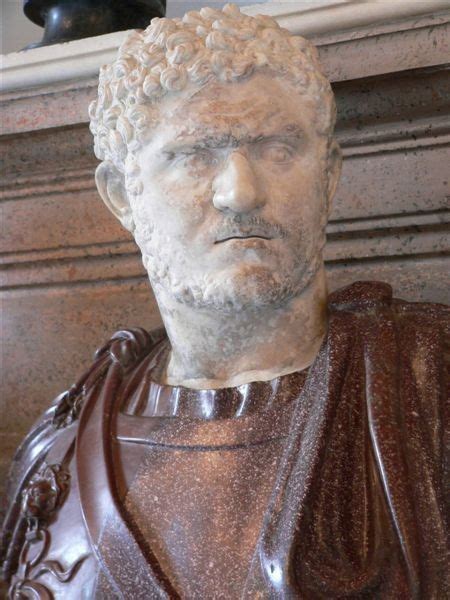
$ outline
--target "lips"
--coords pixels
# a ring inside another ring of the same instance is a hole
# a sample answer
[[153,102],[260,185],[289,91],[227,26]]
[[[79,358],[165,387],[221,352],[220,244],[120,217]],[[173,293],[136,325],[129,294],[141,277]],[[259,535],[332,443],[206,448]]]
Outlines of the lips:
[[288,233],[278,224],[272,223],[256,215],[255,215],[244,220],[239,214],[239,221],[237,217],[232,220],[227,220],[219,224],[211,233],[215,244],[219,244],[225,242],[239,241],[244,242],[258,241],[265,242],[276,239],[283,239]]
[[256,234],[243,234],[239,235],[228,235],[227,237],[221,238],[215,241],[214,243],[216,244],[234,240],[258,240],[256,239],[265,240],[271,240],[272,238],[268,236],[264,235]]

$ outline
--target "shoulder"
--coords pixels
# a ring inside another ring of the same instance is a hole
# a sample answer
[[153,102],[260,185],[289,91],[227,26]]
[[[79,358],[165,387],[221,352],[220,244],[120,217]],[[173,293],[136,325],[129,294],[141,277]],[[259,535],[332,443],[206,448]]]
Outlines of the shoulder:
[[6,501],[7,509],[0,542],[0,562],[3,567],[3,576],[7,578],[17,559],[17,553],[22,543],[21,529],[20,525],[23,493],[29,483],[42,466],[47,456],[52,452],[52,460],[58,459],[58,452],[62,456],[65,450],[76,437],[79,416],[85,402],[89,395],[100,389],[112,364],[119,364],[125,377],[144,359],[159,341],[165,337],[164,329],[155,330],[150,333],[140,328],[118,331],[102,346],[96,352],[92,364],[70,388],[59,395],[31,429],[16,452],[11,467],[8,480]]
[[411,359],[426,356],[435,363],[445,365],[449,359],[450,333],[450,306],[434,303],[410,302],[394,297],[392,287],[387,283],[375,281],[358,281],[334,292],[329,297],[328,306],[330,321],[338,331],[346,330],[362,339],[364,346],[376,347],[381,351],[388,330],[392,331],[395,336],[397,348],[405,358],[408,354]]
[[438,320],[441,324],[448,325],[450,318],[450,307],[446,305],[435,303],[411,302],[394,297],[392,287],[388,283],[377,281],[357,281],[331,293],[328,300],[329,312],[369,313],[374,314],[378,312],[389,311],[397,317],[411,318],[415,316],[420,317],[426,317],[430,320]]

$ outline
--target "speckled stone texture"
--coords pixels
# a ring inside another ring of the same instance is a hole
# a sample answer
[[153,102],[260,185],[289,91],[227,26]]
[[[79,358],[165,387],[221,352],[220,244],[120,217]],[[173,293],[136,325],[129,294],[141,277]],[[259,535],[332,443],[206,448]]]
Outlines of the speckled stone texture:
[[[95,160],[87,124],[87,108],[95,93],[97,81],[77,81],[2,95],[2,133],[0,143],[3,176],[1,214],[4,225],[0,242],[2,323],[2,347],[0,451],[0,483],[2,487],[15,448],[33,422],[61,390],[67,388],[89,364],[93,350],[116,329],[138,325],[151,329],[161,322],[135,245],[101,204],[94,183]],[[338,107],[338,137],[344,152],[344,170],[328,230],[327,265],[331,290],[358,279],[378,279],[392,283],[398,296],[411,300],[448,302],[448,202],[450,197],[448,171],[449,78],[444,65],[448,59],[448,14],[370,28],[350,35],[328,36],[315,40],[336,95]]]
[[[7,574],[14,574],[25,534],[20,522],[22,492],[43,463],[64,465],[70,474],[70,492],[42,525],[49,533],[48,557],[65,567],[81,564],[63,583],[49,571],[38,576],[38,582],[59,597],[79,599],[81,589],[87,598],[271,598],[275,596],[298,598],[446,598],[450,590],[445,501],[445,445],[447,387],[445,346],[450,332],[449,310],[444,306],[393,301],[387,284],[362,282],[330,296],[328,336],[309,371],[217,391],[196,391],[161,385],[154,381],[167,355],[167,340],[160,330],[151,337],[142,330],[119,332],[100,350],[93,365],[69,395],[60,398],[29,437],[17,459],[3,554]],[[15,586],[36,584],[31,570],[25,583],[20,567],[12,581]],[[56,503],[41,495],[41,511]]]

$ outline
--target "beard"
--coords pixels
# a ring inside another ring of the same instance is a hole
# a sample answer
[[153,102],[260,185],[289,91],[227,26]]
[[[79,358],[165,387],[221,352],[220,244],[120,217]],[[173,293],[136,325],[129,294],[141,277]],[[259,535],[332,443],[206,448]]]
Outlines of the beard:
[[206,309],[228,313],[234,313],[252,308],[257,309],[281,306],[306,289],[322,265],[322,245],[315,254],[312,260],[307,260],[301,252],[287,260],[282,261],[276,270],[267,266],[255,264],[227,264],[221,269],[203,273],[192,273],[186,249],[172,247],[166,238],[150,224],[138,224],[135,230],[135,239],[141,251],[143,263],[156,297],[160,288],[176,301],[195,309]]

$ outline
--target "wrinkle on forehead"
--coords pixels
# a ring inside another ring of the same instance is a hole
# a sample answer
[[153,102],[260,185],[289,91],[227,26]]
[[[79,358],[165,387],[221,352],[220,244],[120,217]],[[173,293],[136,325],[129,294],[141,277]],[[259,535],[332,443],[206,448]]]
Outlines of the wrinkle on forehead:
[[188,99],[183,105],[178,107],[174,114],[190,112],[192,108],[194,112],[201,111],[214,118],[231,117],[254,117],[263,111],[267,111],[268,106],[273,106],[273,103],[269,97],[260,96],[259,98],[251,97],[253,95],[246,95],[245,97],[237,98],[231,93],[226,96],[220,96],[221,89],[216,94],[213,88],[206,96]]
[[315,106],[311,99],[293,92],[290,85],[262,76],[254,76],[246,81],[222,84],[215,82],[200,88],[185,90],[178,96],[168,100],[166,104],[162,104],[161,119],[151,136],[158,146],[169,144],[195,143],[197,139],[202,143],[218,146],[230,146],[253,141],[259,137],[265,137],[287,135],[307,136],[315,121]]
[[193,108],[193,112],[199,111],[207,113],[212,116],[222,117],[227,116],[238,116],[243,117],[256,116],[262,112],[266,113],[270,110],[277,112],[289,112],[304,104],[316,107],[316,102],[311,95],[299,93],[298,87],[281,77],[259,72],[248,78],[226,83],[213,81],[195,89],[184,89],[180,96],[183,100],[182,105],[174,107],[174,115],[180,112],[183,117]]
[[266,106],[264,110],[257,110],[246,103],[248,108],[244,111],[213,112],[209,107],[196,106],[189,109],[180,107],[179,115],[171,120],[172,138],[178,140],[182,140],[188,137],[197,138],[216,138],[221,139],[227,137],[235,139],[243,139],[266,135],[286,128],[286,121],[290,117],[271,108],[268,112]]
[[213,88],[207,96],[199,97],[194,101],[191,99],[176,105],[170,116],[175,119],[180,118],[186,123],[190,122],[202,124],[206,126],[222,123],[232,126],[246,122],[255,127],[260,127],[265,123],[275,120],[282,121],[294,119],[293,110],[288,97],[285,97],[285,102],[278,98],[267,95],[261,95],[257,96],[253,93],[249,93],[238,99],[232,95],[232,89],[228,95],[217,96],[221,90],[215,95]]

